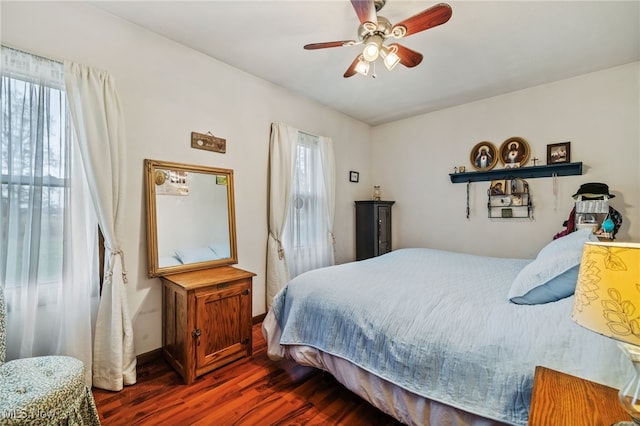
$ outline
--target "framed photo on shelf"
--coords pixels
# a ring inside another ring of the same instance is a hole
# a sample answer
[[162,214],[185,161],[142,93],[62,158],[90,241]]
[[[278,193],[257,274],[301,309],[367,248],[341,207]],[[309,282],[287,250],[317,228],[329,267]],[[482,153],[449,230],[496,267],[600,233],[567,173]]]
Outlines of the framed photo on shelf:
[[513,209],[511,208],[505,208],[501,209],[501,217],[504,218],[512,218],[513,216]]
[[491,181],[490,190],[490,194],[491,196],[502,195],[506,194],[506,180],[493,180]]
[[350,171],[349,174],[349,181],[351,182],[358,183],[359,181],[359,172],[355,171]]
[[516,178],[517,179],[512,179],[510,182],[510,189],[509,193],[512,194],[521,194],[528,193],[528,184],[524,179]]
[[496,147],[491,142],[483,141],[474,146],[470,154],[470,163],[477,171],[487,171],[493,169],[498,160]]
[[500,160],[506,169],[523,167],[528,161],[530,154],[530,149],[527,141],[520,137],[511,137],[503,142],[499,150]]
[[549,144],[547,146],[547,164],[550,165],[551,164],[568,163],[570,162],[570,142],[561,142],[563,143]]

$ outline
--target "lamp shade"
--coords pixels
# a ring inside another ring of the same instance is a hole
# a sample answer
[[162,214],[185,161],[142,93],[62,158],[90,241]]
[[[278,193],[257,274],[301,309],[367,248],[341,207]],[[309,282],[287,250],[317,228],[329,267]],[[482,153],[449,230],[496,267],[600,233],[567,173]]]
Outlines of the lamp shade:
[[640,346],[640,244],[611,242],[587,242],[584,246],[576,287],[572,318],[575,322],[590,330],[625,343]]

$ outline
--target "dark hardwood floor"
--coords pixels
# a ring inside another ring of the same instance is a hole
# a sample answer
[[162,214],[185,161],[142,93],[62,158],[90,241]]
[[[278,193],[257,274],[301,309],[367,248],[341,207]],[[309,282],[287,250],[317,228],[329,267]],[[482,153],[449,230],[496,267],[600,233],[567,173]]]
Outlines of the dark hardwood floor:
[[315,369],[299,366],[289,361],[276,362],[269,360],[266,354],[266,344],[261,334],[260,323],[253,326],[253,356],[233,363],[200,377],[190,385],[185,385],[180,377],[164,360],[160,359],[138,367],[137,383],[118,392],[111,392],[98,389],[93,390],[102,425],[377,425],[400,425],[393,418],[383,413],[339,384],[331,375]]

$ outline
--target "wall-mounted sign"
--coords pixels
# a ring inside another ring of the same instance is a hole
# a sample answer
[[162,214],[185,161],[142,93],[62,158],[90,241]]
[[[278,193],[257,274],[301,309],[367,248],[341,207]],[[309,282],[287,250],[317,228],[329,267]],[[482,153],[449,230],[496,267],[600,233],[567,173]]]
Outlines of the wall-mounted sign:
[[209,132],[206,134],[202,134],[195,132],[191,132],[191,147],[193,148],[207,150],[222,153],[226,153],[226,140],[221,138],[216,137]]

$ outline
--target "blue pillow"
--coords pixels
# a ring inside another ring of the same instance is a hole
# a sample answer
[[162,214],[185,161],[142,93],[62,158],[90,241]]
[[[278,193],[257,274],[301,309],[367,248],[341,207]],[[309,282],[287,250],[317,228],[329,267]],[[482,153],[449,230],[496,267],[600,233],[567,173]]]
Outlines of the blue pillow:
[[577,265],[560,274],[543,284],[533,288],[523,296],[510,297],[510,301],[517,304],[528,304],[528,305],[548,303],[552,301],[557,301],[569,296],[574,293],[577,281],[579,265]]
[[518,304],[541,304],[556,301],[570,296],[574,293],[584,244],[588,241],[598,241],[597,237],[593,234],[591,229],[582,229],[552,241],[539,252],[535,260],[524,267],[516,277],[508,293],[508,299],[512,302]]

